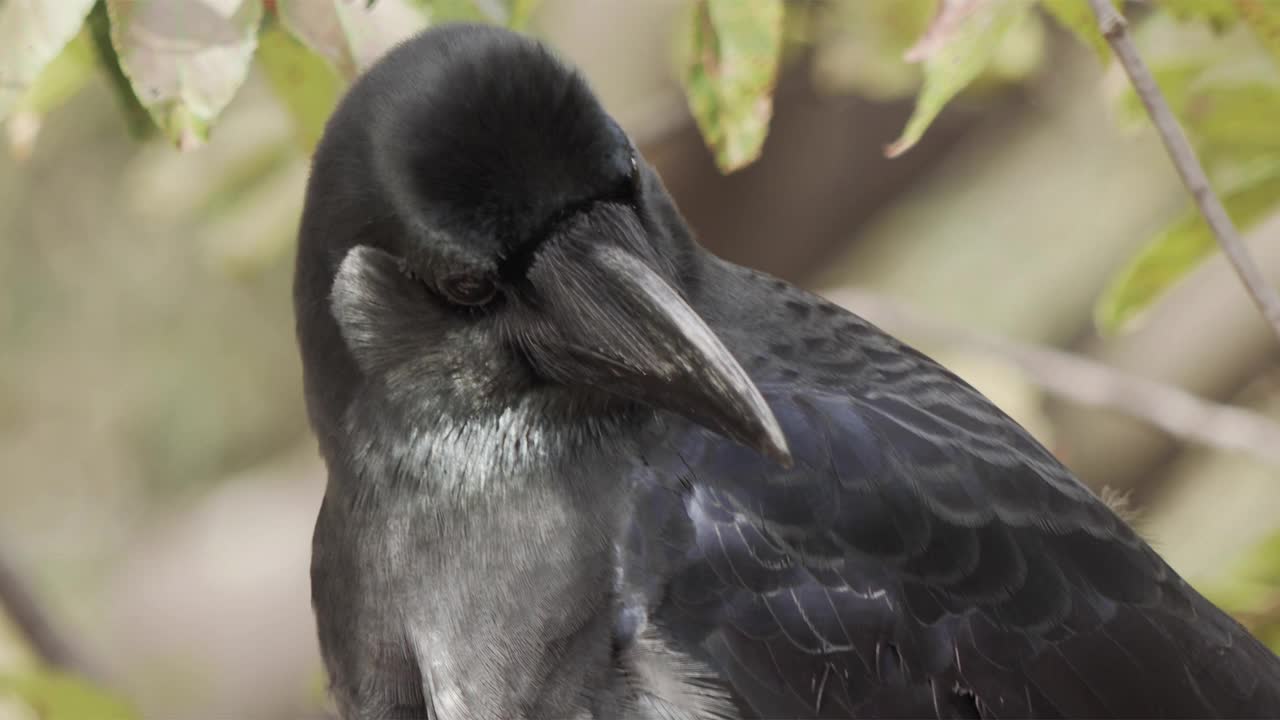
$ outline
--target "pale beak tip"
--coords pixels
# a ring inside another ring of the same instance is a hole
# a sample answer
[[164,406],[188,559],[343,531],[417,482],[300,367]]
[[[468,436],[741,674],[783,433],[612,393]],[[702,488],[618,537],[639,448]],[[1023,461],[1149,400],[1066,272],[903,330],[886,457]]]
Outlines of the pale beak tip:
[[792,469],[794,461],[784,434],[774,418],[770,416],[771,422],[765,426],[763,436],[758,448],[768,457],[786,469]]

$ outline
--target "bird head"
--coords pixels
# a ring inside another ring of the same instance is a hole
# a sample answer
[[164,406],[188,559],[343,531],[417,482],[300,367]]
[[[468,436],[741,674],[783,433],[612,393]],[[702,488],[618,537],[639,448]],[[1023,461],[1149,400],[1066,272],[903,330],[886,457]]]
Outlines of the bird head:
[[746,372],[689,302],[699,283],[697,248],[663,186],[616,122],[606,113],[582,77],[534,40],[496,28],[456,25],[433,29],[394,49],[356,83],[332,116],[314,159],[301,232],[295,297],[313,418],[343,403],[351,385],[375,389],[391,398],[463,421],[535,400],[546,413],[664,411],[675,413],[785,462],[789,453],[776,419]]

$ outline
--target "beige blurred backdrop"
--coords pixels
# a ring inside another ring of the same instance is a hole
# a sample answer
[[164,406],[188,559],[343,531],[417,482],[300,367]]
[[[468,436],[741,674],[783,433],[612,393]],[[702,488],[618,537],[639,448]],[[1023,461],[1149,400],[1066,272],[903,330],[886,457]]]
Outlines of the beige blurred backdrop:
[[[304,418],[289,294],[293,241],[308,161],[292,144],[289,119],[256,74],[231,105],[205,148],[182,155],[160,140],[131,141],[106,83],[98,82],[48,119],[28,158],[0,152],[0,544],[81,651],[150,718],[293,718],[319,716],[325,706],[308,597],[308,543],[325,478]],[[1092,306],[1110,275],[1186,201],[1161,146],[1150,132],[1124,130],[1108,97],[1115,81],[1088,52],[1048,29],[1036,70],[1020,83],[967,96],[945,113],[920,146],[897,161],[882,156],[911,110],[910,101],[878,101],[826,89],[813,58],[801,53],[787,64],[779,87],[774,125],[760,162],[727,178],[716,171],[689,118],[673,67],[672,28],[684,4],[675,0],[547,0],[535,19],[540,32],[579,65],[664,177],[704,243],[720,254],[834,295],[847,286],[900,302],[945,327],[1073,351],[1221,402],[1237,402],[1280,418],[1276,347],[1227,268],[1212,260],[1153,308],[1138,331],[1102,340],[1092,326]],[[1280,472],[1246,454],[1184,444],[1141,423],[1048,396],[1017,367],[988,352],[885,320],[885,325],[954,367],[1027,425],[1095,487],[1131,491],[1144,533],[1191,579],[1209,583],[1226,562],[1280,527]],[[1255,236],[1268,274],[1280,276],[1280,227]],[[0,629],[0,668],[22,654]]]

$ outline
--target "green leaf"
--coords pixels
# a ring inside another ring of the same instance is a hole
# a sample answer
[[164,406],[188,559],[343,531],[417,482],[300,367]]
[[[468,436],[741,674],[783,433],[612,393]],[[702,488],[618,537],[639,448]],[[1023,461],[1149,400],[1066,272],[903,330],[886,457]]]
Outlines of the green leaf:
[[684,79],[690,108],[706,143],[712,150],[718,165],[723,172],[730,172],[751,163],[761,152],[772,114],[772,92],[777,74],[781,50],[783,6],[780,0],[755,0],[748,2],[733,0],[699,0],[693,7],[689,60],[685,67]]
[[77,93],[86,85],[94,70],[96,58],[92,40],[87,30],[82,30],[43,70],[14,108],[8,120],[10,148],[16,158],[26,158],[33,148],[42,123],[43,116],[61,106]]
[[[1156,235],[1110,283],[1095,309],[1096,324],[1105,334],[1120,331],[1177,281],[1193,269],[1216,249],[1216,239],[1198,211],[1194,208],[1186,211],[1180,218]],[[1232,182],[1220,196],[1230,216],[1241,230],[1246,230],[1280,206],[1280,159],[1273,159]]]
[[[1214,175],[1219,168],[1255,161],[1258,157],[1280,153],[1280,123],[1274,121],[1280,111],[1280,69],[1242,23],[1226,33],[1216,35],[1201,24],[1177,23],[1165,14],[1155,14],[1138,27],[1135,39],[1168,103],[1196,147],[1198,155]],[[1136,94],[1127,83],[1119,96],[1119,111],[1126,124],[1147,128],[1150,120]]]
[[[343,78],[352,79],[359,74],[337,9],[336,0],[276,0],[276,14],[282,27],[298,41],[327,60]],[[377,5],[371,3],[365,6],[365,11],[371,13]]]
[[1201,21],[1206,22],[1216,31],[1225,31],[1235,24],[1238,18],[1237,13],[1232,0],[1156,0],[1160,8],[1166,11],[1171,15],[1181,21]]
[[88,16],[87,23],[100,66],[106,71],[130,135],[137,140],[147,139],[155,132],[156,127],[147,111],[134,94],[132,87],[119,64],[119,59],[110,38],[110,23],[105,4],[99,1]]
[[1221,63],[1232,65],[1244,57],[1261,56],[1260,50],[1244,28],[1238,26],[1219,32],[1214,31],[1207,22],[1188,22],[1169,12],[1152,12],[1139,23],[1130,24],[1130,33],[1142,58],[1156,72],[1162,67],[1197,65],[1203,70]]
[[93,6],[94,0],[8,0],[0,3],[0,120],[8,115],[46,67],[76,35]]
[[1019,81],[1026,78],[1039,67],[1044,58],[1047,38],[1046,23],[1038,14],[1028,12],[1017,18],[1011,28],[1003,34],[987,65],[971,87],[996,86]]
[[976,78],[992,59],[1006,33],[1034,6],[1030,3],[1014,0],[943,0],[938,12],[926,33],[908,53],[906,59],[912,62],[924,62],[924,83],[917,98],[915,109],[900,137],[886,149],[886,156],[897,157],[915,145],[946,104]]
[[[1280,75],[1265,57],[1224,57],[1207,64],[1197,59],[1170,62],[1153,69],[1153,74],[1167,101],[1187,132],[1203,162],[1211,169],[1253,161],[1260,156],[1280,153],[1280,93]],[[1126,123],[1144,127],[1149,121],[1141,102],[1131,88],[1125,88],[1119,108]]]
[[75,677],[51,671],[28,671],[20,674],[0,674],[0,698],[13,698],[30,707],[36,717],[43,720],[135,720],[138,716],[130,706],[119,698]]
[[1180,115],[1206,161],[1220,166],[1225,161],[1247,161],[1263,154],[1280,153],[1280,83],[1247,83],[1239,85],[1214,86],[1191,89],[1186,108]]
[[19,102],[16,109],[44,115],[61,106],[82,89],[87,83],[96,65],[96,58],[91,37],[87,31],[82,31],[68,43],[55,59],[47,65]]
[[381,57],[387,50],[425,28],[430,11],[426,4],[413,0],[381,0],[371,6],[346,0],[276,0],[277,15],[282,26],[299,41],[329,61],[343,78],[351,80]]
[[1280,64],[1280,4],[1273,0],[1235,0],[1234,5],[1238,13],[1276,63]]
[[505,21],[504,8],[500,7],[504,4],[501,0],[489,0],[489,2],[477,2],[473,0],[409,0],[427,16],[431,24],[455,22],[492,23]]
[[[345,41],[355,64],[356,72],[361,72],[372,65],[393,47],[427,27],[430,15],[409,0],[381,0],[372,8],[365,8],[340,0],[331,0],[335,5]],[[313,0],[291,0],[301,2],[306,12],[314,12],[318,3]]]
[[256,45],[263,9],[263,0],[105,0],[111,24],[111,39],[123,73],[127,76],[135,94],[164,133],[182,150],[196,148],[207,139],[209,129],[245,80]]
[[1042,8],[1057,22],[1072,33],[1083,43],[1092,48],[1104,63],[1109,60],[1111,54],[1110,47],[1100,31],[1097,19],[1090,6],[1088,0],[1040,0]]
[[274,91],[291,115],[298,130],[298,139],[304,150],[311,151],[321,137],[326,121],[336,104],[342,89],[343,82],[332,66],[283,30],[273,26],[260,35],[257,59]]
[[541,0],[511,0],[508,15],[507,26],[512,29],[517,30],[523,30],[527,29],[540,1]]

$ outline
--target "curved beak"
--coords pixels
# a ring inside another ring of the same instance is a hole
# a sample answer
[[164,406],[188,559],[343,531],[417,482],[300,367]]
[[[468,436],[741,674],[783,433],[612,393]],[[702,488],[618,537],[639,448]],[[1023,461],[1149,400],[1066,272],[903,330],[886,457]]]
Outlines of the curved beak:
[[544,304],[539,309],[548,319],[548,336],[530,342],[529,353],[540,370],[560,382],[585,385],[661,410],[671,411],[751,448],[787,467],[791,465],[791,453],[778,421],[750,377],[701,317],[649,262],[623,247],[645,247],[636,241],[644,233],[632,212],[605,207],[591,212],[564,235],[545,246],[530,269],[530,279]]

